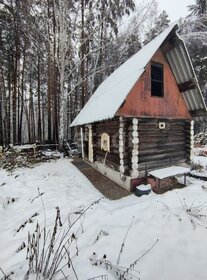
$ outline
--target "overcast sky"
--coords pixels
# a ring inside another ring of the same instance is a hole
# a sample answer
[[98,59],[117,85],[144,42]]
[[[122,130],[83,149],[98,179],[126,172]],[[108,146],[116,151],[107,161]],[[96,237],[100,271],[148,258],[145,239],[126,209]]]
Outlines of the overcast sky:
[[188,13],[187,6],[195,3],[197,1],[193,0],[157,0],[159,10],[166,10],[172,22],[177,20],[181,17],[185,17]]

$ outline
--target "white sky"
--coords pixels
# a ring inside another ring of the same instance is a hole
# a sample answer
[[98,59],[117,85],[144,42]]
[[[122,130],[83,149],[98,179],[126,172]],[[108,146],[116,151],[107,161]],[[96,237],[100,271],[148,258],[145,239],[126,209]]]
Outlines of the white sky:
[[158,9],[162,11],[162,10],[166,10],[166,11],[170,18],[172,22],[177,20],[181,17],[185,17],[188,13],[188,11],[187,6],[195,3],[197,1],[193,0],[157,0],[158,4]]

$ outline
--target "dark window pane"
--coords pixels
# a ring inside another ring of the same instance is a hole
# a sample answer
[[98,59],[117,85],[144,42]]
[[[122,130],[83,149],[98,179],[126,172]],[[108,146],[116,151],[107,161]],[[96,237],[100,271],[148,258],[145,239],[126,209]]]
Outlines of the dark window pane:
[[164,94],[163,89],[163,66],[162,64],[158,64],[156,63],[151,65],[151,94],[152,96],[163,97]]
[[152,79],[161,81],[163,78],[163,68],[155,66],[156,65],[152,65]]
[[163,95],[163,84],[161,83],[156,82],[152,81],[152,95],[155,96],[162,97]]

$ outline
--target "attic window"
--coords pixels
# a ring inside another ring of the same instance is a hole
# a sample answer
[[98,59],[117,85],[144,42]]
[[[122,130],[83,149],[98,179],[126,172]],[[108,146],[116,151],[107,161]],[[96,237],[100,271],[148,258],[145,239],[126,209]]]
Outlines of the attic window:
[[159,97],[163,97],[164,95],[164,88],[163,71],[163,64],[156,63],[152,63],[151,66],[151,96]]

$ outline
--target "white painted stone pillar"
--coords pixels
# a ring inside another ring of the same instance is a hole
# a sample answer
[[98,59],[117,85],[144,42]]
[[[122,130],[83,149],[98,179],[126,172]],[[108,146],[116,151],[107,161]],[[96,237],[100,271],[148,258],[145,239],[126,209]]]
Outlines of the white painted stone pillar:
[[124,154],[125,150],[124,141],[124,128],[123,117],[119,117],[119,151],[120,165],[119,169],[120,173],[124,175],[125,170],[124,163]]
[[138,146],[139,142],[138,133],[138,120],[137,118],[133,118],[132,121],[132,154],[131,161],[132,169],[131,176],[133,179],[138,177],[139,176],[138,165]]
[[88,130],[89,128],[88,135],[88,160],[91,162],[93,162],[93,140],[92,136],[93,138],[92,131],[92,125],[88,125]]
[[82,157],[84,160],[85,155],[84,157],[84,144],[83,133],[83,129],[81,126],[80,130],[81,138],[81,149]]

